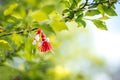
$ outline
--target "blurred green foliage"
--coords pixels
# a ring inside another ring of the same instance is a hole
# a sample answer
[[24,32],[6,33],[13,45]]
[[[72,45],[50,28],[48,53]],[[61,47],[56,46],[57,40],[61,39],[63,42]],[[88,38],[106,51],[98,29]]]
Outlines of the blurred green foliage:
[[[90,52],[89,51],[87,47],[84,47],[83,43],[87,43],[85,42],[81,42],[81,48],[76,41],[78,39],[78,35],[83,37],[83,32],[87,37],[91,36],[88,34],[90,34],[87,30],[82,28],[79,34],[78,28],[70,28],[70,26],[66,25],[67,23],[72,22],[76,22],[73,24],[77,24],[80,28],[80,26],[86,27],[86,20],[88,20],[92,21],[94,25],[98,28],[105,30],[107,30],[107,28],[104,22],[104,20],[109,19],[110,16],[117,16],[114,5],[116,1],[117,0],[110,0],[110,2],[107,2],[107,0],[93,0],[96,2],[93,5],[81,0],[0,0],[0,80],[91,80],[91,79],[90,75],[85,73],[91,72],[92,74],[92,70],[97,70],[102,67],[103,69],[104,67],[104,61]],[[53,51],[57,54],[53,55],[52,56],[51,52],[46,53],[42,53],[38,51],[34,45],[32,45],[32,42],[34,38],[36,30],[36,29],[41,28],[46,34],[50,39],[53,47]],[[69,66],[71,69],[73,65],[77,66],[82,65],[78,63],[80,59],[80,63],[83,63],[90,68],[92,67],[93,69],[86,71],[83,68],[79,69],[75,72],[68,68],[67,67]],[[100,18],[96,19],[92,19],[96,14]],[[90,15],[91,19],[87,19],[86,18]],[[68,63],[72,64],[72,66],[67,65]],[[101,3],[99,4],[96,3]],[[87,9],[85,8],[88,7]],[[89,38],[88,41],[90,40]]]

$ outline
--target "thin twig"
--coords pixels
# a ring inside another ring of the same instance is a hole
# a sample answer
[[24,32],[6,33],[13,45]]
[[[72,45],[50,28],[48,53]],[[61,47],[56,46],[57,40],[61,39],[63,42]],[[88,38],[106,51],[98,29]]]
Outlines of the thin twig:
[[81,9],[86,8],[84,7],[88,4],[88,0],[86,0],[85,5],[84,3],[83,7],[79,8]]
[[106,3],[110,2],[108,1],[102,1],[104,2],[95,3],[91,3],[86,5],[86,6],[95,5]]
[[80,8],[77,8],[79,9],[72,11],[75,13],[79,11],[80,10],[85,8],[86,5],[87,7],[88,1],[89,0],[86,0],[85,4]]
[[[0,37],[7,36],[14,34],[20,34],[24,33],[25,30],[20,30],[22,31],[11,33],[13,32],[5,34],[4,34],[0,36]],[[34,28],[30,30],[27,30],[27,32],[37,30],[39,28]]]
[[[73,12],[74,14],[83,9],[87,6],[96,5],[103,4],[104,3],[108,3],[108,1],[104,1],[97,3],[92,2],[94,3],[88,3],[88,0],[86,0],[85,4],[80,8],[76,9],[78,10],[73,10]],[[69,19],[70,16],[68,15],[68,16],[64,18]]]
[[[76,9],[78,10],[73,10],[73,12],[74,14],[80,10],[84,8],[85,8],[86,4],[87,6],[88,0],[86,0],[85,4],[80,8]],[[68,17],[64,17],[68,19],[69,17],[70,19],[70,16],[66,16]]]

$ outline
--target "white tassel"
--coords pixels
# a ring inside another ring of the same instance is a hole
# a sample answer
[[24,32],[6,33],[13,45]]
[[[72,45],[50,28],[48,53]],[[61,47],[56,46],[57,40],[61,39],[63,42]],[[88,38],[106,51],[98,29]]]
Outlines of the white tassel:
[[40,38],[38,34],[35,36],[35,40],[38,41],[39,41]]

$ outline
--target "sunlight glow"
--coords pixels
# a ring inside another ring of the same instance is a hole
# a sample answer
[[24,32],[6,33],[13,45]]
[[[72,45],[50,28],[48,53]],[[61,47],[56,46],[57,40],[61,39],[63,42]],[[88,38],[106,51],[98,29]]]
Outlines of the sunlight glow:
[[103,31],[96,29],[95,28],[94,32],[93,36],[94,34],[94,39],[93,44],[94,42],[94,49],[95,47],[98,54],[99,55],[105,59],[108,63],[108,65],[112,65],[110,66],[114,67],[119,64],[120,60],[120,35],[119,34],[115,34],[109,31]]

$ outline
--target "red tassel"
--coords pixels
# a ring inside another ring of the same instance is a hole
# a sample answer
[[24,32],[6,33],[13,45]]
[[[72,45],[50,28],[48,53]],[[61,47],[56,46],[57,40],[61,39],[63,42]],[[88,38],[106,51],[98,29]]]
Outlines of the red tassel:
[[51,44],[49,43],[47,39],[42,39],[41,46],[40,44],[39,50],[42,52],[47,52],[52,50]]
[[41,32],[42,34],[42,30],[40,29],[38,29],[37,33],[35,33],[40,35]]
[[34,46],[35,45],[37,40],[37,42],[40,41],[40,37],[39,37],[40,35],[42,40],[39,46],[39,51],[42,52],[46,52],[50,51],[53,52],[52,49],[52,48],[51,44],[50,44],[48,39],[46,37],[44,33],[41,29],[38,29],[37,33],[36,34],[35,38],[33,42]]
[[42,43],[41,41],[40,50],[42,52],[47,52],[51,50],[52,50],[52,48],[49,42],[44,33],[41,33]]

